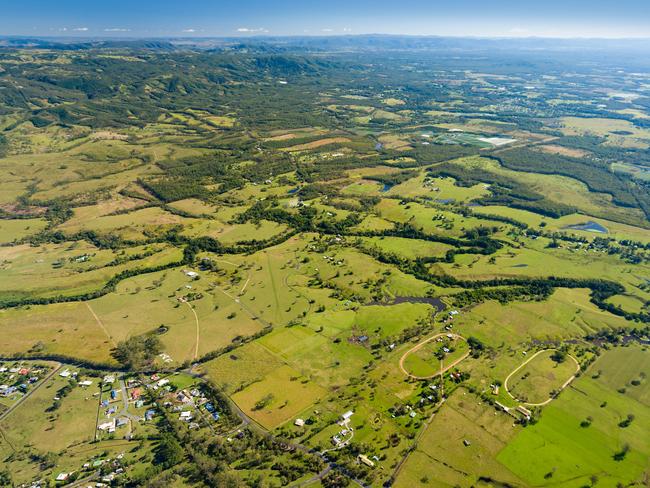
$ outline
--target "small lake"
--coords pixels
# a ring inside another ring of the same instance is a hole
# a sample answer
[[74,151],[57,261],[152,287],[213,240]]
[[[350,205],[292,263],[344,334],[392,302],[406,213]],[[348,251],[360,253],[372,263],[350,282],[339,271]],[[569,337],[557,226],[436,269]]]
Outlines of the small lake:
[[451,204],[455,202],[455,199],[451,198],[447,198],[449,199],[439,199],[435,200],[436,203],[445,204]]
[[393,185],[388,183],[384,183],[382,189],[380,191],[382,192],[386,192],[392,188],[393,186]]
[[592,232],[601,233],[605,234],[609,232],[605,227],[596,222],[592,221],[585,222],[587,223],[578,224],[570,225],[563,228],[565,229],[578,230]]

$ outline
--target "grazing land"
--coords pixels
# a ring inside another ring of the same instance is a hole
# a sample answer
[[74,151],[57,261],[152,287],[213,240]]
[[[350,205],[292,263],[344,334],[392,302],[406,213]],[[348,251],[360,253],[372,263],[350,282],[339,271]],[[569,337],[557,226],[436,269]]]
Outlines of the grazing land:
[[650,183],[650,67],[647,56],[621,54],[619,44],[598,48],[550,40],[547,49],[532,49],[525,41],[472,40],[357,36],[350,38],[248,38],[244,44],[223,39],[77,42],[25,39],[0,42],[0,486],[323,486],[510,486],[643,486],[650,476]]

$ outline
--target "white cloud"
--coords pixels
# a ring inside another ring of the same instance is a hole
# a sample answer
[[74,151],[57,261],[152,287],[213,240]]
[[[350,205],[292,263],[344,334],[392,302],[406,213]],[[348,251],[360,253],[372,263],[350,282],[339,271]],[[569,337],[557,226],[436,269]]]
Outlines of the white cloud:
[[185,29],[181,32],[186,33],[192,33],[196,32],[196,29],[192,28],[187,28],[189,29]]
[[237,32],[244,33],[268,33],[269,31],[265,28],[253,28],[241,27],[237,29]]
[[321,32],[328,33],[333,32],[333,29],[329,28],[324,28],[320,30],[323,31]]
[[76,27],[78,28],[74,28],[73,31],[81,32],[85,32],[89,30],[87,27]]
[[350,33],[348,32],[352,32],[352,29],[348,27],[344,27],[346,28],[343,28],[343,32]]
[[105,27],[104,32],[130,32],[130,29],[126,28],[106,28]]
[[67,31],[67,27],[64,27],[57,29],[62,32],[63,32]]
[[512,27],[514,28],[510,29],[510,33],[514,35],[520,35],[527,34],[529,33],[528,29],[527,29],[520,27]]

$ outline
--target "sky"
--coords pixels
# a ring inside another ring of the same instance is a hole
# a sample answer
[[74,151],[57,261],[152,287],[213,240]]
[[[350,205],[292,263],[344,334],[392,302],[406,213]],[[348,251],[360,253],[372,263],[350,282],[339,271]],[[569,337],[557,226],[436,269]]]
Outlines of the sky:
[[104,37],[216,37],[272,35],[349,35],[373,33],[419,35],[500,37],[596,37],[609,38],[650,37],[650,0],[343,0],[40,0],[0,0],[0,35]]

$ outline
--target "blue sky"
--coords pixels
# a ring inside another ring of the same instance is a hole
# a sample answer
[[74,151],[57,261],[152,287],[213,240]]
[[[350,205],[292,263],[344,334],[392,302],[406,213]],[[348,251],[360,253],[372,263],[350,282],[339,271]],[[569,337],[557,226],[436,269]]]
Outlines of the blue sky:
[[650,0],[330,0],[240,0],[236,1],[204,0],[0,0],[0,35],[67,36],[95,37],[100,36],[142,37],[179,36],[322,35],[381,33],[423,35],[486,36],[605,37],[650,37]]

